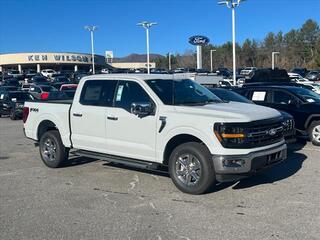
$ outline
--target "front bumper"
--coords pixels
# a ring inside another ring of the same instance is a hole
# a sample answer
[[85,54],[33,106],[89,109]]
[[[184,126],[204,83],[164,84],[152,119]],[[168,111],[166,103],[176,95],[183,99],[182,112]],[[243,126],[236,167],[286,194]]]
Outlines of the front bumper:
[[247,177],[281,162],[287,158],[287,144],[282,144],[282,145],[272,148],[260,151],[254,152],[244,155],[213,155],[212,158],[214,165],[217,180],[220,182],[233,181],[241,179]]

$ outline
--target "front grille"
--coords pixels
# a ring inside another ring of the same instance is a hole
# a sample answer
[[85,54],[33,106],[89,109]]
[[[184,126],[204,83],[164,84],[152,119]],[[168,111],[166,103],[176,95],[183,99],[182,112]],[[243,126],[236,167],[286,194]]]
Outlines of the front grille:
[[283,117],[276,118],[263,120],[246,123],[226,123],[222,125],[227,127],[225,129],[236,129],[235,132],[226,132],[229,133],[242,133],[246,136],[243,138],[228,139],[224,139],[221,142],[224,147],[227,148],[245,149],[261,147],[269,145],[274,144],[283,140],[284,136],[284,132],[285,128],[283,122]]
[[245,132],[246,134],[245,144],[249,147],[259,147],[269,145],[280,141],[283,139],[284,127],[282,121],[280,121],[273,123],[274,122],[267,123],[269,122],[264,122],[263,124],[250,127],[246,128]]

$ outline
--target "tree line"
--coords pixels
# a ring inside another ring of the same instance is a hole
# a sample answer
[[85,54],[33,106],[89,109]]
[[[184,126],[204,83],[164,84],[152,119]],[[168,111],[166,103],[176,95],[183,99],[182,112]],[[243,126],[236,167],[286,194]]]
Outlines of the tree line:
[[[293,29],[286,33],[280,32],[276,33],[270,32],[264,39],[260,41],[253,39],[246,39],[241,46],[238,42],[236,45],[237,57],[237,67],[251,67],[270,68],[272,63],[272,52],[280,52],[280,55],[276,57],[276,66],[280,68],[289,69],[296,67],[301,67],[311,69],[315,69],[320,68],[320,29],[318,23],[310,18],[298,29]],[[228,42],[224,44],[218,45],[211,44],[202,47],[203,68],[210,70],[211,66],[210,57],[210,50],[216,50],[213,54],[213,68],[216,69],[222,67],[232,68],[232,42]],[[172,69],[181,67],[188,68],[196,68],[196,51],[188,50],[182,54],[179,53],[171,55],[171,61]],[[168,55],[152,59],[156,62],[157,68],[161,68],[168,69]]]

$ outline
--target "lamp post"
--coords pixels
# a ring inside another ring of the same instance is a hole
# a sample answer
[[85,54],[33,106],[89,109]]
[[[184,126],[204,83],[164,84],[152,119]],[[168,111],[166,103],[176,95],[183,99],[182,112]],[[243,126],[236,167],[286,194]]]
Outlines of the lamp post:
[[168,64],[169,72],[172,68],[171,63],[171,54],[169,51],[168,56]]
[[211,72],[213,72],[213,52],[216,52],[218,50],[210,50],[210,58],[211,68]]
[[275,66],[275,55],[279,55],[281,53],[279,52],[272,52],[272,70],[274,70]]
[[236,38],[235,33],[236,35],[235,28],[235,8],[238,7],[243,0],[225,0],[217,3],[221,5],[225,5],[230,9],[232,9],[232,30],[233,48],[233,77],[234,85],[236,85]]
[[146,37],[147,53],[147,69],[149,75],[150,73],[150,57],[149,40],[149,31],[150,27],[153,27],[151,26],[158,24],[154,22],[150,22],[144,21],[145,22],[141,22],[136,25],[141,26],[146,30]]
[[94,35],[93,33],[96,29],[97,31],[97,26],[85,26],[85,29],[89,31],[91,36],[91,46],[92,62],[92,73],[95,74],[95,66],[94,51]]

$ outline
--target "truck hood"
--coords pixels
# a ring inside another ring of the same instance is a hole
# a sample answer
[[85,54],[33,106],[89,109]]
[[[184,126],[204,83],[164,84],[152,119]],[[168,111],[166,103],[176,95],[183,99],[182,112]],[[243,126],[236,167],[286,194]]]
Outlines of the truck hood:
[[217,103],[209,104],[202,106],[177,106],[176,109],[177,112],[188,114],[194,114],[198,116],[219,118],[224,119],[224,122],[248,122],[267,119],[279,117],[282,115],[278,111],[274,109],[253,104],[242,103],[236,102],[229,102],[227,103]]

